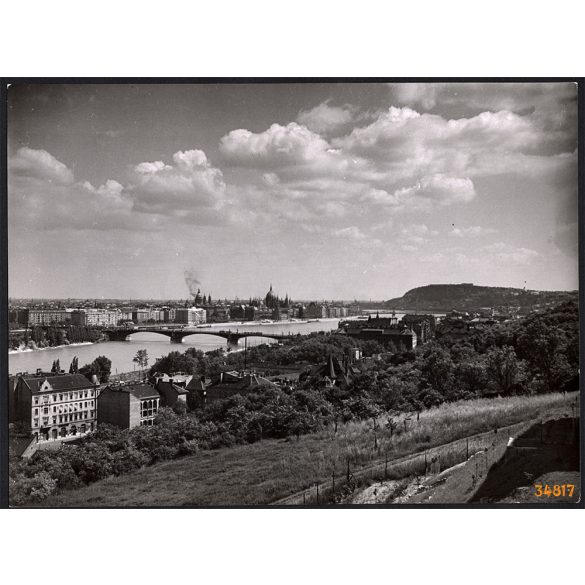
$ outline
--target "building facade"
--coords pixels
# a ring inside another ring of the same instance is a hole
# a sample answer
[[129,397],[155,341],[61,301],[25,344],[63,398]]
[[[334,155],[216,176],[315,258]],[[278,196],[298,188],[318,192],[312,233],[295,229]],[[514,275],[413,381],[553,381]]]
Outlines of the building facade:
[[76,310],[71,313],[71,321],[73,325],[89,326],[98,327],[116,326],[121,319],[121,315],[119,311],[114,310],[89,308],[91,309],[86,309]]
[[31,434],[39,441],[54,440],[85,434],[94,430],[97,424],[97,386],[88,381],[86,377],[80,374],[40,373],[33,375],[20,375],[17,380],[15,389],[11,397],[15,402],[12,411],[14,420],[21,421],[30,427]]
[[134,383],[124,384],[110,384],[100,393],[97,410],[97,420],[99,424],[107,423],[122,428],[132,428],[136,426],[148,426],[153,425],[160,405],[160,395],[153,385],[146,383]]
[[328,314],[327,311],[327,307],[324,305],[318,304],[311,302],[306,308],[304,312],[304,317],[308,319],[319,318],[317,319],[323,318],[327,318]]
[[71,319],[73,310],[71,309],[28,309],[26,312],[26,316],[27,324],[32,326],[37,325],[49,325],[59,323],[63,323]]
[[207,318],[205,309],[197,308],[177,308],[175,322],[178,323],[188,325],[195,325],[205,323],[207,322]]

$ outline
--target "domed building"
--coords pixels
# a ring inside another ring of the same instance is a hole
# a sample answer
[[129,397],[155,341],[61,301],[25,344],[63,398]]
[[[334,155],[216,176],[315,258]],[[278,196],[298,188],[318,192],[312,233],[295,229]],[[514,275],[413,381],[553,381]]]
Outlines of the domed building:
[[265,299],[265,303],[266,307],[270,308],[274,308],[277,305],[278,301],[278,297],[273,292],[273,288],[271,283],[268,293],[266,295]]

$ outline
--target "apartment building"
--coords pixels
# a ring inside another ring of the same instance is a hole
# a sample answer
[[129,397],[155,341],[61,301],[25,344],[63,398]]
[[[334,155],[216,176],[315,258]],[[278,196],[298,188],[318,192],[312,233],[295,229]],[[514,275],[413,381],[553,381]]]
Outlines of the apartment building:
[[14,402],[12,411],[15,420],[23,422],[30,427],[31,434],[39,441],[56,440],[85,434],[95,429],[97,424],[97,387],[81,374],[60,374],[39,372],[33,375],[24,374],[17,376],[16,387],[10,397]]

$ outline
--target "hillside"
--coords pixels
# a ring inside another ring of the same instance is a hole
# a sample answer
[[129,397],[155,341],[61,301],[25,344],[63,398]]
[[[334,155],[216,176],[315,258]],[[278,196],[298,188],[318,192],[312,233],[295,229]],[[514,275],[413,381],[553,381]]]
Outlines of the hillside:
[[495,428],[530,420],[557,411],[566,412],[575,396],[557,394],[527,397],[516,396],[504,399],[482,399],[454,402],[420,412],[420,420],[405,424],[403,418],[398,421],[403,432],[393,433],[384,425],[378,430],[378,444],[375,448],[370,421],[346,423],[337,434],[329,430],[302,436],[298,439],[264,440],[255,443],[212,450],[202,450],[195,455],[158,463],[121,476],[108,478],[76,490],[64,490],[39,503],[43,507],[167,506],[266,505],[323,482],[329,482],[335,468],[338,485],[342,485],[349,458],[353,473],[377,461],[383,462],[386,452],[391,460],[476,434],[491,431]]
[[448,311],[453,309],[469,311],[489,307],[515,307],[523,309],[532,309],[539,308],[569,300],[577,300],[578,291],[544,291],[526,290],[515,288],[477,286],[470,283],[460,284],[432,284],[411,289],[401,297],[388,300],[384,304],[387,309]]

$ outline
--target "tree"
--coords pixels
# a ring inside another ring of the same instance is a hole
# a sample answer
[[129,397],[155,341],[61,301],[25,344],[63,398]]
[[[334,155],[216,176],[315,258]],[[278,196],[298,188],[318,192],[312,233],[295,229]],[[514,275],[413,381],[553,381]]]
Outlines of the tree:
[[79,373],[78,359],[77,356],[74,356],[70,365],[69,372],[70,373]]
[[134,362],[138,364],[141,371],[145,369],[148,365],[149,357],[146,349],[142,349],[137,351],[136,355],[134,356],[133,361]]
[[93,376],[95,374],[99,382],[103,383],[108,382],[111,370],[111,360],[104,356],[99,356],[90,364],[86,364],[78,371],[91,381]]
[[198,361],[191,355],[183,354],[177,351],[174,351],[156,361],[154,365],[150,369],[151,375],[155,372],[171,374],[179,372],[183,372],[187,374],[193,374],[197,373]]
[[547,324],[541,315],[528,325],[518,339],[518,346],[522,356],[527,358],[531,366],[540,374],[545,392],[559,390],[563,383],[573,374],[573,370],[568,362],[566,355],[567,341],[567,335],[560,327]]
[[491,350],[487,355],[486,362],[486,372],[490,385],[503,394],[508,394],[514,385],[524,378],[524,364],[518,360],[514,348],[509,346],[505,346]]
[[447,350],[440,346],[432,344],[424,354],[421,369],[423,381],[444,397],[448,397],[453,385],[453,363],[450,354]]

